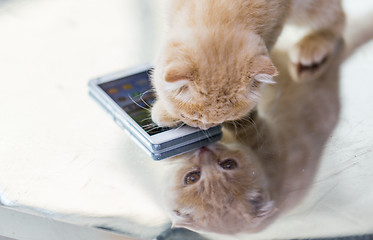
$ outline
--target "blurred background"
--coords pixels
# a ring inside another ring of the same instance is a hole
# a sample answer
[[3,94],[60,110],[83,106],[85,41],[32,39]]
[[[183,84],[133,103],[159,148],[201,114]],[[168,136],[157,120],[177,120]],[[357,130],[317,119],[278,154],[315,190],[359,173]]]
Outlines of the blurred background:
[[[165,36],[165,0],[0,0],[0,190],[10,201],[52,211],[127,218],[147,226],[163,226],[169,222],[167,217],[153,198],[156,194],[156,180],[162,173],[159,163],[152,161],[112,121],[89,97],[87,84],[90,79],[144,63],[152,63],[162,40]],[[372,163],[373,154],[372,93],[373,82],[370,74],[373,61],[373,45],[371,41],[345,63],[342,70],[341,93],[343,107],[340,123],[327,148],[318,179],[323,183],[316,185],[301,207],[286,216],[264,234],[255,236],[259,239],[315,237],[343,235],[359,235],[373,232],[373,223]],[[349,17],[358,17],[373,10],[373,2],[345,0],[344,5]]]

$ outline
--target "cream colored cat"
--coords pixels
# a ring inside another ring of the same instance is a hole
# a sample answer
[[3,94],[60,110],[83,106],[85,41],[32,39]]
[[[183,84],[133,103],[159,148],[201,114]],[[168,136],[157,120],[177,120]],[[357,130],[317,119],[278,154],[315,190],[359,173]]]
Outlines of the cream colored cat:
[[291,52],[291,58],[299,71],[321,64],[328,57],[335,47],[344,27],[344,14],[339,0],[241,0],[237,1],[221,0],[171,0],[170,5],[170,30],[158,57],[152,79],[153,84],[157,93],[157,100],[152,110],[152,120],[160,126],[174,126],[182,122],[188,125],[205,129],[223,122],[240,119],[249,113],[255,106],[260,97],[262,85],[273,83],[273,77],[279,73],[268,56],[286,21],[290,23],[308,27],[311,31],[294,48]]
[[337,47],[335,56],[331,56],[325,63],[329,69],[318,78],[308,82],[295,83],[287,73],[286,68],[286,53],[276,54],[276,62],[282,73],[276,85],[266,86],[263,92],[263,97],[258,106],[258,112],[253,111],[248,118],[242,120],[234,126],[225,125],[224,132],[224,137],[221,142],[175,158],[170,161],[176,168],[166,192],[165,206],[175,227],[181,227],[200,232],[213,232],[227,234],[232,234],[244,232],[256,232],[264,228],[280,213],[295,205],[303,196],[309,187],[317,170],[319,161],[324,145],[337,122],[339,113],[338,76],[340,61],[343,54],[343,45],[341,40]]

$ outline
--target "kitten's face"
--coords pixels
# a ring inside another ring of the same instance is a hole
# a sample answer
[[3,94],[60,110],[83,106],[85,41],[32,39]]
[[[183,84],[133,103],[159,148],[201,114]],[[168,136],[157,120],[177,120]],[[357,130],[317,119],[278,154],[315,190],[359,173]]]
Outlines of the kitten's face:
[[168,41],[161,54],[152,78],[157,94],[157,100],[152,110],[152,120],[160,126],[174,126],[182,122],[194,127],[205,129],[226,121],[237,120],[248,114],[251,109],[255,106],[260,94],[260,88],[263,83],[273,83],[272,77],[278,73],[267,55],[263,42],[257,35],[238,32],[231,32],[224,34],[219,32],[212,34],[191,33],[182,35],[177,38]]
[[224,145],[219,143],[205,147],[190,153],[172,159],[172,162],[177,163],[177,169],[174,173],[171,179],[168,180],[169,184],[165,195],[167,199],[166,206],[171,217],[174,227],[182,227],[199,232],[214,232],[226,234],[233,234],[241,232],[249,232],[255,230],[265,218],[271,215],[274,211],[274,203],[270,201],[268,192],[266,188],[266,179],[262,170],[255,156],[248,151],[242,149],[238,146]]

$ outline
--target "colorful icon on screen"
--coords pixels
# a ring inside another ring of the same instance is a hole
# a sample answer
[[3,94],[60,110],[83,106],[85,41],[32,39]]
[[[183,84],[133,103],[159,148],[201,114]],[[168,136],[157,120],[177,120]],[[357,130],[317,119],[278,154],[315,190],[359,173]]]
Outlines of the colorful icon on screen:
[[141,92],[137,91],[135,91],[131,93],[131,97],[136,98],[136,97],[140,97],[141,96]]
[[108,89],[108,91],[109,94],[114,94],[118,93],[118,89],[116,88],[112,88]]
[[123,102],[127,100],[127,98],[123,96],[121,96],[117,98],[116,101],[119,102]]
[[122,85],[122,88],[125,90],[129,90],[133,88],[133,85],[131,84],[126,84]]
[[136,84],[139,86],[145,86],[149,84],[149,83],[148,79],[145,79],[143,78],[138,80],[137,79]]

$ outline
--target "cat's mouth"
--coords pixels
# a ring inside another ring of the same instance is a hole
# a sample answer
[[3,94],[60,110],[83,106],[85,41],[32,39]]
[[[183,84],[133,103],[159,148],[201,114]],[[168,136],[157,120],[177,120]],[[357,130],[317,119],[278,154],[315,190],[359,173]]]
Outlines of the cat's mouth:
[[198,154],[199,155],[205,154],[212,153],[212,150],[207,147],[208,146],[204,146],[200,148]]
[[180,114],[180,120],[183,122],[187,125],[193,127],[199,128],[203,130],[206,130],[210,128],[218,125],[222,123],[221,122],[217,123],[209,122],[204,122],[199,120],[193,119],[188,118],[186,117],[182,114]]
[[198,160],[198,163],[201,164],[210,164],[214,163],[215,155],[212,149],[207,146],[205,146],[200,148],[196,151],[195,155]]

